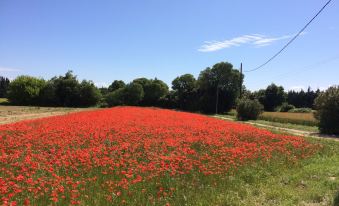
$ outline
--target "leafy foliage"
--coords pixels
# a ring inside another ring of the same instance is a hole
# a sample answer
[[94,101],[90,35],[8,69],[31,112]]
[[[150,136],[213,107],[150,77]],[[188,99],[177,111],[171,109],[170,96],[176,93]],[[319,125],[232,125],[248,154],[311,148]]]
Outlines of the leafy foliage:
[[27,76],[22,75],[24,76],[19,76],[15,79],[9,84],[8,93],[8,97],[9,101],[13,104],[20,105],[34,105],[38,104],[39,96],[40,92],[44,87],[46,83],[43,79]]
[[256,120],[258,117],[262,112],[263,107],[258,100],[245,99],[241,99],[238,103],[236,108],[237,114],[237,119],[242,121],[251,120]]
[[282,104],[280,108],[280,112],[288,112],[296,107],[294,107],[294,106],[285,102],[285,103]]
[[89,81],[83,80],[79,86],[80,94],[79,101],[79,105],[87,107],[89,106],[96,105],[99,101],[101,99],[101,95],[100,91],[96,88],[93,82]]
[[143,89],[144,93],[144,96],[140,104],[144,106],[155,106],[159,105],[159,103],[160,99],[165,97],[168,94],[169,90],[167,84],[160,80],[156,79],[158,78],[153,79],[140,78],[133,80],[133,83],[137,83],[141,85]]
[[0,76],[0,98],[4,98],[8,89],[9,83],[10,85],[10,80],[7,78]]
[[272,83],[272,84],[268,86],[265,90],[259,90],[259,91],[255,93],[256,98],[258,99],[260,103],[264,105],[265,112],[266,111],[273,111],[284,102],[285,102],[286,97],[285,96],[284,89],[282,86],[278,86]]
[[298,108],[313,108],[314,106],[314,101],[316,97],[320,94],[320,90],[319,89],[315,91],[311,90],[311,89],[309,86],[306,92],[302,90],[300,91],[289,91],[287,95],[287,101],[288,103],[293,105]]
[[320,132],[330,134],[339,134],[339,86],[335,86],[328,88],[325,92],[321,93],[315,100],[315,105],[317,109],[315,116],[319,121],[319,128]]
[[198,104],[196,100],[198,95],[197,84],[197,82],[193,75],[189,74],[185,74],[176,78],[172,81],[172,88],[174,92],[173,94],[175,97],[177,105],[180,109],[185,110],[194,111],[198,109]]
[[133,82],[129,84],[128,84],[124,87],[116,90],[110,93],[106,96],[106,99],[108,106],[129,105],[138,105],[143,98],[144,96],[144,92],[142,87],[139,83],[135,83]]
[[199,93],[200,99],[200,108],[203,112],[210,113],[216,112],[216,106],[217,108],[217,112],[221,113],[229,111],[235,104],[240,92],[240,83],[243,79],[243,77],[237,69],[233,69],[233,65],[227,62],[216,63],[212,68],[207,68],[200,73],[197,84],[198,84]]
[[114,80],[110,86],[108,88],[108,92],[112,92],[118,89],[122,88],[126,86],[125,82],[121,80]]
[[91,81],[87,81],[85,80],[80,83],[77,79],[72,73],[72,71],[68,71],[64,76],[55,77],[50,80],[46,82],[45,80],[33,77],[27,76],[20,76],[15,79],[11,83],[9,87],[8,97],[11,103],[15,104],[26,105],[58,106],[73,107],[85,107],[95,105],[98,103],[101,98],[101,94],[100,92]]
[[115,106],[122,105],[124,104],[123,93],[123,88],[119,88],[121,89],[118,89],[113,92],[108,93],[105,98],[106,101],[108,106]]

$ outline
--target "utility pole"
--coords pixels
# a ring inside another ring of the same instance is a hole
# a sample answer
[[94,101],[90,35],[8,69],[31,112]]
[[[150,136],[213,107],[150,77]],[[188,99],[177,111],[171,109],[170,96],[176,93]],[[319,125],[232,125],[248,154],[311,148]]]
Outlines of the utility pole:
[[240,69],[240,99],[242,96],[242,64],[241,62]]

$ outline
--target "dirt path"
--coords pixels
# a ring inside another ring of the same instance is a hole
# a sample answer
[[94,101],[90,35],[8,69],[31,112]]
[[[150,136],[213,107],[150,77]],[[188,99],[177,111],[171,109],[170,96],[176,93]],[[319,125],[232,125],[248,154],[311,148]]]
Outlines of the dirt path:
[[[337,141],[339,141],[339,136],[335,136],[319,134],[319,133],[312,132],[301,130],[292,129],[280,127],[268,125],[258,123],[250,122],[243,122],[243,123],[252,125],[264,128],[272,129],[289,133],[295,135],[300,136],[304,136],[316,138],[323,139],[329,139]],[[213,117],[226,120],[235,121],[234,119],[230,118],[217,116],[213,116]]]
[[92,110],[96,108],[73,108],[51,107],[39,107],[17,106],[0,106],[0,125],[2,124],[6,124],[20,121],[24,120],[33,119],[51,116],[61,115],[68,114],[68,113],[81,111],[88,110]]

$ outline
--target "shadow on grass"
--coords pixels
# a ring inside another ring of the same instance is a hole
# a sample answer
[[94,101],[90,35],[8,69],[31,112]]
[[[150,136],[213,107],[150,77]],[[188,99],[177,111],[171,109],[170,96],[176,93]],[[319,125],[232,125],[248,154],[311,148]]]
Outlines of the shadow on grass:
[[334,198],[333,206],[339,206],[339,191],[338,191]]

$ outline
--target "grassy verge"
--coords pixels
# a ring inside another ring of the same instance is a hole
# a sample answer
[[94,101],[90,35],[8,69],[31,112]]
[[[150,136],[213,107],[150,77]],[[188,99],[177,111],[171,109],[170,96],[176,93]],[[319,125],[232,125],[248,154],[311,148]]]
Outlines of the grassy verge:
[[248,121],[251,122],[265,125],[277,127],[292,129],[301,130],[303,131],[314,132],[316,133],[320,131],[319,130],[318,127],[314,126],[309,126],[297,124],[287,123],[273,122],[262,120],[252,120]]
[[[315,133],[319,132],[319,131],[318,127],[314,126],[310,126],[299,124],[287,123],[275,122],[263,120],[258,119],[260,120],[252,120],[248,121],[248,122],[260,124],[264,125],[277,127],[291,129],[300,130],[310,132],[315,132]],[[227,114],[223,115],[219,115],[217,116],[223,117],[234,120],[236,120],[235,116]]]

